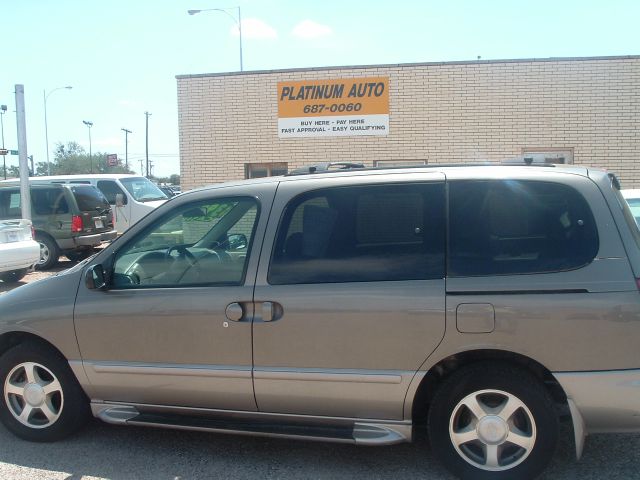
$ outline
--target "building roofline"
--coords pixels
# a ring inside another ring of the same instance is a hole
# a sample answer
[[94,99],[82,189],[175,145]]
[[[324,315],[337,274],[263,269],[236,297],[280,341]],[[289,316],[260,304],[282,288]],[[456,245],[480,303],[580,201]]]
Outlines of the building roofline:
[[305,72],[363,69],[380,68],[416,67],[431,66],[468,65],[523,63],[567,62],[625,60],[636,60],[640,59],[640,55],[625,55],[621,56],[600,56],[578,57],[556,57],[538,58],[475,60],[429,62],[386,64],[352,65],[296,68],[265,70],[236,71],[213,73],[187,74],[176,75],[176,79],[183,79],[205,77],[238,76],[245,75],[258,75],[278,73]]

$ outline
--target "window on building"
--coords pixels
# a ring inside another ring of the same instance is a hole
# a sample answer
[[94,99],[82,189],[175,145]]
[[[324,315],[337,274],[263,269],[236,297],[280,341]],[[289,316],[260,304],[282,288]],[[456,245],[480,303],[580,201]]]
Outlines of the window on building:
[[576,190],[565,185],[546,182],[508,180],[510,181],[460,181],[450,183],[449,218],[449,276],[474,276],[555,272],[579,268],[591,262],[597,253],[599,245],[595,221],[586,201]]
[[383,168],[384,167],[408,167],[426,165],[428,161],[424,160],[394,160],[392,161],[374,161],[374,166]]
[[444,210],[444,183],[433,184],[391,185],[348,187],[319,190],[296,198],[287,207],[280,224],[269,271],[269,284],[301,284],[411,280],[444,278],[445,217]]
[[288,173],[288,164],[285,162],[280,162],[276,163],[249,163],[245,164],[245,178],[260,178],[264,177],[284,175]]
[[573,164],[573,148],[524,148],[522,152],[523,160],[533,163]]

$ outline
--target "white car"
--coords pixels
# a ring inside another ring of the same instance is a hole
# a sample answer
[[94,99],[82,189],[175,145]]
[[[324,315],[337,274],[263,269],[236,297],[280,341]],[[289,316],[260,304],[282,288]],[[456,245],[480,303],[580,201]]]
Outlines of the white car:
[[625,190],[621,190],[621,193],[627,202],[636,221],[640,226],[640,189],[627,189]]
[[0,220],[0,280],[9,283],[17,282],[23,278],[34,266],[39,261],[40,255],[40,246],[33,238],[33,234],[31,221],[24,219],[17,219],[13,220]]

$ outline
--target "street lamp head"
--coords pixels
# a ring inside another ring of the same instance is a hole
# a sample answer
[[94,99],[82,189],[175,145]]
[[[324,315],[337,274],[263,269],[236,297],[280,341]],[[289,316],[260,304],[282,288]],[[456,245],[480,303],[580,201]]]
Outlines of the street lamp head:
[[194,15],[199,13],[203,10],[188,10],[188,14],[190,15]]
[[89,121],[83,120],[83,125],[84,123],[87,127],[91,128],[93,126],[93,122]]
[[69,90],[73,88],[72,86],[65,86],[64,88]]

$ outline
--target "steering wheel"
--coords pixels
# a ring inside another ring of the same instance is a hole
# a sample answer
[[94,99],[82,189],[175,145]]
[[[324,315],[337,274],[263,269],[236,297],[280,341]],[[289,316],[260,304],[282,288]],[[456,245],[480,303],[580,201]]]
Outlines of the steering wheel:
[[[165,253],[165,257],[168,261],[170,259],[181,258],[185,258],[190,265],[191,268],[197,264],[197,260],[193,254],[183,245],[170,246]],[[178,257],[174,257],[172,254],[174,251],[178,253]]]

